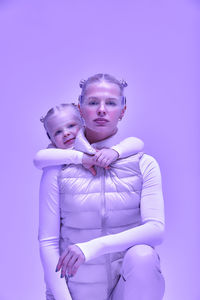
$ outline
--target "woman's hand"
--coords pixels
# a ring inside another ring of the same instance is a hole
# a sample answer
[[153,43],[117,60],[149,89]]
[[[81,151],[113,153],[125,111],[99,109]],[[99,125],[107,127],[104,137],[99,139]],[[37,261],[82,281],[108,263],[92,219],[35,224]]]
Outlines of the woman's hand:
[[113,149],[107,148],[103,148],[105,149],[98,150],[96,149],[97,152],[96,153],[93,158],[94,164],[104,168],[108,168],[110,164],[118,159],[119,155],[117,151]]
[[85,262],[85,257],[83,253],[77,245],[70,245],[64,250],[60,257],[56,268],[56,272],[60,270],[61,268],[61,278],[65,276],[66,272],[67,271],[68,271],[68,275],[72,276],[75,275],[80,265]]

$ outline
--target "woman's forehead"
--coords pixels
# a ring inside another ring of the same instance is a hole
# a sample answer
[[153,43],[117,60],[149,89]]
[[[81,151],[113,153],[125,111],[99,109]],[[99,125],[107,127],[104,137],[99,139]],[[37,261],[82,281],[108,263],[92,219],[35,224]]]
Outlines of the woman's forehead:
[[116,84],[104,81],[103,81],[99,83],[92,83],[88,85],[85,92],[85,96],[89,97],[91,96],[106,95],[114,97],[118,97],[121,95],[121,91],[118,85]]

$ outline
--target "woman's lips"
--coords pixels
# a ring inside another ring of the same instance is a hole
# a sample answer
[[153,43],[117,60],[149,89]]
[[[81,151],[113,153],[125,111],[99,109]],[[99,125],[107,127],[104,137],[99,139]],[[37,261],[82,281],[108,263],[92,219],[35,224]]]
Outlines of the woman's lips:
[[99,125],[104,125],[109,122],[107,119],[102,118],[98,118],[94,120],[95,123]]

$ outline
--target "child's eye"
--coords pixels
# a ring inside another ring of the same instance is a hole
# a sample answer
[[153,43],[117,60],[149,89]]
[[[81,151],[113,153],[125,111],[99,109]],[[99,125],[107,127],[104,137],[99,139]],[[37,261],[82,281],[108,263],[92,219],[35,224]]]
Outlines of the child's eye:
[[70,128],[72,128],[77,125],[75,124],[71,124],[67,127]]
[[61,132],[61,130],[59,130],[55,132],[55,136],[60,134]]

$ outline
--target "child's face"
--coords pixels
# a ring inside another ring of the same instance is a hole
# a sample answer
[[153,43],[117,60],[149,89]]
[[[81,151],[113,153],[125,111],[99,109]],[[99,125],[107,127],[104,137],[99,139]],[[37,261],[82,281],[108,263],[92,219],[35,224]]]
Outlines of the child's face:
[[58,148],[64,149],[71,148],[73,145],[77,134],[81,126],[80,121],[71,108],[68,108],[52,116],[47,120],[46,127],[51,139],[52,143]]

